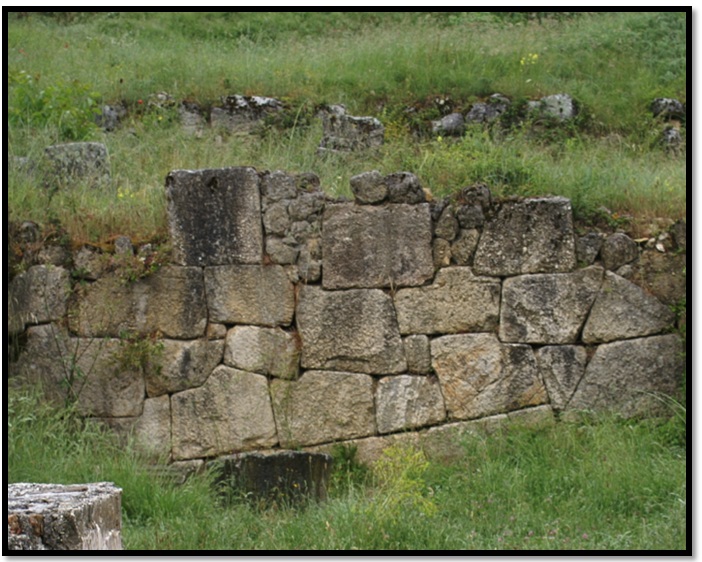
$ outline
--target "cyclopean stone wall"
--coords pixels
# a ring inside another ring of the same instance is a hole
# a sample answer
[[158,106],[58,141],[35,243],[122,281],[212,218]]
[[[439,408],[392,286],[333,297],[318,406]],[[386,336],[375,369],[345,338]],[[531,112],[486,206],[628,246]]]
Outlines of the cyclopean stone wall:
[[182,464],[242,451],[284,448],[323,448],[338,441],[353,441],[366,455],[396,439],[418,440],[428,450],[458,430],[512,419],[552,421],[556,412],[616,410],[627,416],[652,413],[658,402],[652,393],[676,394],[684,366],[669,293],[655,288],[684,285],[684,229],[668,239],[670,260],[682,259],[678,277],[668,273],[665,284],[650,271],[660,254],[620,234],[576,233],[569,200],[559,197],[494,201],[487,187],[475,184],[444,201],[433,201],[413,174],[368,172],[351,178],[354,201],[327,199],[315,174],[293,174],[236,168],[172,172],[165,181],[173,263],[142,279],[127,282],[113,272],[71,288],[70,273],[60,268],[37,265],[13,279],[9,291],[8,327],[11,333],[23,335],[23,346],[10,372],[19,379],[42,383],[49,397],[75,400],[81,412],[121,430],[133,430],[141,444]]

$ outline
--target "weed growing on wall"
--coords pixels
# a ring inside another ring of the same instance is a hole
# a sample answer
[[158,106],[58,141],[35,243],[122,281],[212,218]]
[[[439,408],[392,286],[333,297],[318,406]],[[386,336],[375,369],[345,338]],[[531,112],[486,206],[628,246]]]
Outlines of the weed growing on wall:
[[121,369],[132,371],[143,371],[147,369],[156,369],[160,371],[161,367],[161,361],[164,345],[159,333],[155,332],[148,334],[142,334],[126,331],[121,331],[119,339],[120,343],[119,349],[113,354],[112,358]]

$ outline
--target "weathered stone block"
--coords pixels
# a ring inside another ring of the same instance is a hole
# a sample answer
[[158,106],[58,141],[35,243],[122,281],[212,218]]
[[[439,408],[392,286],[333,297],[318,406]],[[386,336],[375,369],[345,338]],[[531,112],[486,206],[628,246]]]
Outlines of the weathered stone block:
[[360,204],[376,204],[382,202],[387,197],[388,189],[383,177],[377,170],[369,171],[357,175],[350,178],[350,185],[356,201]]
[[130,360],[140,358],[131,356],[126,342],[116,339],[74,338],[54,323],[28,328],[26,345],[12,371],[32,385],[40,385],[47,399],[62,405],[66,402],[76,402],[77,409],[82,415],[100,417],[128,417],[141,415],[144,398],[144,378],[140,367],[133,364]]
[[292,321],[294,310],[294,289],[283,267],[278,265],[266,266],[247,266],[234,265],[205,268],[205,283],[210,321],[228,323],[249,324],[266,326],[289,325]]
[[30,268],[25,272],[15,276],[9,284],[7,311],[8,330],[11,334],[23,331],[26,325],[55,321],[61,319],[66,313],[68,297],[71,291],[69,275],[68,271],[60,267],[37,265]]
[[455,239],[459,231],[459,224],[454,215],[453,209],[448,205],[443,211],[435,227],[435,236],[442,238],[450,242]]
[[220,467],[220,475],[215,482],[223,497],[232,496],[237,498],[243,495],[256,506],[273,504],[296,505],[303,504],[309,500],[326,501],[333,459],[330,455],[322,453],[313,453],[298,451],[282,451],[268,454],[258,453],[244,453],[218,459],[210,464]]
[[446,413],[439,383],[436,378],[424,376],[400,375],[382,378],[379,382],[376,392],[376,415],[378,432],[382,434],[439,423],[445,419]]
[[373,117],[358,117],[339,112],[323,113],[322,119],[323,125],[323,136],[318,150],[322,153],[326,151],[351,151],[376,148],[382,145],[384,140],[384,127],[378,119]]
[[263,239],[261,223],[261,207],[259,189],[259,177],[255,169],[246,167],[232,167],[219,169],[191,170],[175,170],[166,177],[166,189],[168,220],[175,263],[182,265],[203,266],[234,264],[261,264],[263,252]]
[[565,409],[580,381],[584,373],[587,362],[587,353],[584,347],[567,345],[563,346],[548,346],[538,349],[535,353],[539,368],[547,390],[552,407],[557,410]]
[[635,260],[639,255],[638,245],[630,238],[626,234],[620,233],[614,233],[604,240],[601,250],[601,255],[605,269],[614,270],[622,266]]
[[449,415],[452,419],[469,419],[544,404],[548,399],[544,385],[539,376],[538,367],[530,346],[524,345],[501,345],[494,334],[464,334],[444,336],[431,341],[432,365],[439,379]]
[[373,374],[395,374],[408,370],[391,298],[380,290],[354,290],[327,292],[318,287],[305,286],[300,289],[297,316],[297,322],[302,344],[302,367],[352,371]]
[[286,332],[279,328],[262,328],[254,326],[236,326],[227,333],[226,345],[224,355],[224,363],[236,368],[251,372],[283,378],[292,379],[296,378],[299,372],[299,365],[300,345],[296,334]]
[[145,373],[146,388],[148,396],[153,397],[168,393],[172,393],[201,386],[220,362],[223,354],[224,340],[208,340],[200,339],[192,341],[184,341],[165,339],[160,341],[161,348],[156,356],[152,358],[146,366]]
[[388,199],[390,203],[407,204],[418,204],[426,202],[426,194],[423,189],[417,176],[409,172],[397,172],[385,176],[384,181],[388,188]]
[[472,264],[473,256],[477,246],[480,235],[479,231],[476,229],[464,230],[466,229],[461,229],[456,239],[451,246],[451,259],[458,265],[464,266]]
[[528,199],[503,203],[493,218],[486,223],[475,254],[474,265],[476,273],[488,275],[507,276],[528,273],[544,273],[567,272],[573,270],[576,264],[574,236],[571,205],[569,200],[562,197]]
[[283,109],[283,103],[274,98],[258,96],[248,96],[234,94],[222,98],[222,105],[212,108],[210,118],[213,127],[217,127],[233,133],[247,133],[253,131],[267,115],[275,114]]
[[322,242],[324,250],[323,287],[329,289],[413,286],[420,285],[433,276],[431,220],[428,204],[417,205],[361,206],[350,204],[326,205],[323,220]]
[[375,422],[372,377],[360,374],[341,372],[312,370],[304,373],[298,381],[273,380],[271,384],[271,393],[280,442],[282,447],[293,447],[367,436],[375,433]]
[[171,409],[169,396],[165,395],[155,398],[144,399],[142,415],[136,421],[134,425],[134,433],[137,446],[142,450],[153,455],[166,456],[171,453]]
[[583,377],[567,408],[577,410],[614,411],[626,416],[651,415],[670,412],[652,393],[658,393],[674,397],[679,395],[679,385],[684,367],[681,341],[677,335],[669,334],[616,342],[600,345],[586,368]]
[[451,267],[439,271],[433,284],[425,287],[401,289],[395,294],[395,305],[401,334],[421,334],[452,333],[474,331],[490,331],[496,329],[500,306],[500,280],[475,276],[468,267]]
[[642,287],[646,292],[651,294],[667,305],[677,305],[682,298],[686,297],[687,282],[686,275],[686,254],[662,254],[656,251],[644,251],[637,262],[633,266],[631,281]]
[[585,343],[595,343],[639,337],[659,333],[672,325],[675,316],[671,309],[663,304],[654,297],[643,292],[641,288],[620,276],[608,271],[605,275],[604,283],[596,299],[583,330],[582,338]]
[[220,455],[226,453],[274,446],[278,442],[267,382],[264,376],[245,372],[219,365],[201,387],[171,395],[172,420],[173,458],[177,460]]
[[69,485],[21,483],[9,484],[7,492],[8,513],[7,550],[122,550],[121,529],[121,489],[108,482]]
[[599,253],[603,243],[604,235],[598,232],[591,232],[576,239],[576,251],[578,263],[589,265],[593,264]]
[[566,274],[540,274],[519,276],[507,279],[503,282],[502,303],[500,320],[499,335],[501,341],[542,344],[575,343],[602,283],[603,275],[602,268],[594,266],[589,268]]
[[431,369],[431,361],[429,340],[426,335],[412,335],[403,338],[403,343],[409,372],[419,374],[428,374]]
[[197,338],[203,335],[207,324],[207,313],[202,270],[198,268],[167,266],[146,278],[128,284],[117,276],[104,277],[80,291],[75,313],[69,317],[71,329],[81,336],[120,336],[122,332],[148,333],[158,331],[166,337],[181,339]]
[[110,166],[107,148],[103,143],[93,142],[76,142],[53,145],[45,148],[44,154],[45,158],[45,174],[47,186],[58,187],[71,182],[80,181],[88,182],[91,186],[98,187],[108,185],[110,181]]

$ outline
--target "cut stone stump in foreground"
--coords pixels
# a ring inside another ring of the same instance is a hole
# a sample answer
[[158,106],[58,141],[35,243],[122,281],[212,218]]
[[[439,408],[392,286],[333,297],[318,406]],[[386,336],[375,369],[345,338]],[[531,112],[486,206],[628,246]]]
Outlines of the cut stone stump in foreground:
[[9,484],[7,492],[8,508],[8,520],[7,543],[8,550],[122,550],[121,529],[121,489],[110,483],[102,482],[89,484],[69,485],[23,483]]

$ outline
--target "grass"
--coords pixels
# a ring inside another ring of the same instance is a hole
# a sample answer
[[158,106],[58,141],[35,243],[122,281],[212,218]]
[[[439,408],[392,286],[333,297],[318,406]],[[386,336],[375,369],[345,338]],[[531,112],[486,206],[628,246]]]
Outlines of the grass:
[[[677,219],[686,216],[685,151],[670,155],[655,143],[662,124],[652,122],[648,107],[654,97],[686,98],[686,12],[590,13],[537,17],[536,13],[444,12],[295,12],[221,12],[191,13],[114,12],[105,14],[71,13],[53,17],[8,15],[9,128],[7,139],[8,155],[38,157],[46,145],[77,138],[105,141],[111,157],[113,187],[99,192],[79,186],[55,196],[43,190],[38,177],[11,165],[8,180],[8,209],[11,220],[61,223],[74,245],[104,243],[120,233],[139,241],[162,240],[166,235],[164,177],[173,169],[238,165],[318,173],[324,190],[333,195],[349,195],[348,179],[354,174],[376,168],[384,173],[411,170],[438,196],[445,196],[473,181],[486,181],[496,195],[563,195],[573,199],[575,212],[583,218],[601,206],[646,220],[657,215]],[[498,90],[516,101],[561,92],[570,93],[584,109],[575,125],[564,128],[494,130],[472,129],[461,139],[437,139],[416,132],[444,111],[433,100],[445,99],[445,107],[460,110]],[[257,136],[226,135],[208,129],[199,140],[182,132],[173,112],[148,110],[148,95],[165,90],[177,100],[194,100],[206,107],[219,103],[220,96],[235,93],[275,96],[286,102],[286,115]],[[378,116],[386,127],[386,143],[378,153],[319,157],[314,153],[323,132],[314,111],[322,103],[345,103],[352,114]],[[126,103],[132,115],[118,131],[106,134],[91,125],[93,112],[101,103]]]
[[426,461],[421,452],[411,449],[395,449],[370,469],[358,464],[348,450],[333,475],[329,501],[303,509],[276,505],[263,510],[239,501],[224,505],[212,493],[212,475],[196,475],[180,486],[154,475],[152,460],[92,424],[80,420],[68,409],[55,409],[40,402],[37,393],[10,389],[8,396],[8,481],[69,483],[111,480],[123,489],[123,541],[126,549],[147,550],[634,550],[682,550],[687,549],[685,428],[655,421],[637,422],[603,417],[541,429],[513,428],[500,433],[465,437],[461,442],[464,455],[450,464]]

